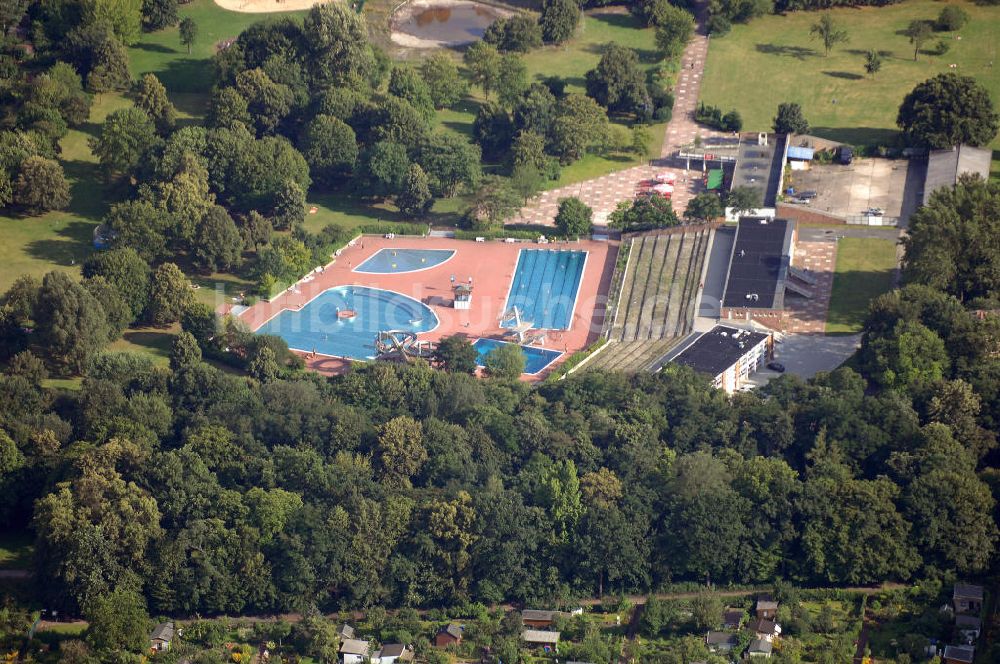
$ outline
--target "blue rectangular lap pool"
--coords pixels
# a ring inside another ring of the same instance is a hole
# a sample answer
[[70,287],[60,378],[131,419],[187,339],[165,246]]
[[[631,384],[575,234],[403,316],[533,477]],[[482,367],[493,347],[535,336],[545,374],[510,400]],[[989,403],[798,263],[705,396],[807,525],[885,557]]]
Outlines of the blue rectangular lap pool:
[[[519,346],[525,357],[525,373],[533,375],[539,373],[555,360],[563,354],[559,351],[527,346]],[[486,355],[491,351],[503,345],[517,345],[493,339],[479,338],[474,342],[473,346],[478,352],[477,362],[478,366],[484,366]]]
[[372,255],[354,270],[356,272],[374,274],[391,274],[413,272],[429,269],[442,264],[454,256],[455,250],[431,249],[418,249],[384,248]]
[[[522,249],[520,253],[504,310],[509,311],[516,306],[521,314],[521,320],[531,322],[536,329],[566,329],[570,327],[587,256],[587,251],[536,249]],[[504,325],[511,328],[515,322],[509,321]]]

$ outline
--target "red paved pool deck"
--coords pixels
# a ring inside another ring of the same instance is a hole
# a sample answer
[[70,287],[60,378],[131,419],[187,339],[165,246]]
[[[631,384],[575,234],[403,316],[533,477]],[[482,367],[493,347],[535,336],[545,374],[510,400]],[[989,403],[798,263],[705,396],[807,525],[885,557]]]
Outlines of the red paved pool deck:
[[[603,323],[604,308],[618,250],[617,242],[582,241],[541,244],[530,242],[511,243],[492,241],[484,243],[443,238],[392,238],[365,236],[343,250],[338,258],[309,281],[302,281],[272,301],[258,303],[239,316],[254,331],[284,309],[297,309],[331,287],[346,285],[370,286],[394,291],[416,298],[431,308],[441,322],[435,330],[419,334],[419,338],[434,341],[457,334],[470,338],[503,338],[499,322],[521,249],[532,248],[586,250],[588,255],[571,324],[568,330],[550,332],[542,347],[572,353],[586,347],[596,339]],[[359,273],[351,271],[382,248],[417,249],[451,249],[457,251],[453,257],[438,266],[415,272],[392,274]],[[309,368],[325,374],[343,373],[350,365],[350,361],[322,355],[310,357],[303,355]],[[458,311],[452,307],[452,274],[458,283],[467,283],[470,276],[473,280],[473,295],[471,309]],[[564,355],[547,369],[554,368],[569,355]],[[543,378],[547,371],[532,378]]]

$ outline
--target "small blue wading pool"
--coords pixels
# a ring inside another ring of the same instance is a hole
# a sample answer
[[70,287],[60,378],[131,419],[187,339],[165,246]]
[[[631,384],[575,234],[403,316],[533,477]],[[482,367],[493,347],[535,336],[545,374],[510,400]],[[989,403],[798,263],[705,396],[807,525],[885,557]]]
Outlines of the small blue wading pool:
[[455,254],[455,250],[427,249],[406,249],[384,248],[374,254],[353,270],[360,273],[381,274],[390,274],[412,272],[428,269],[440,265],[448,260]]
[[[525,373],[533,375],[539,373],[555,360],[563,354],[558,351],[528,346],[518,346],[521,350],[525,357]],[[493,339],[480,338],[475,341],[473,346],[478,352],[477,364],[481,367],[485,365],[486,354],[503,345],[517,345]]]
[[418,333],[433,330],[439,322],[434,312],[427,306],[415,299],[392,291],[360,286],[339,286],[327,290],[297,310],[285,310],[260,327],[256,333],[280,336],[295,350],[363,360],[375,357],[374,341],[379,331],[400,330]]

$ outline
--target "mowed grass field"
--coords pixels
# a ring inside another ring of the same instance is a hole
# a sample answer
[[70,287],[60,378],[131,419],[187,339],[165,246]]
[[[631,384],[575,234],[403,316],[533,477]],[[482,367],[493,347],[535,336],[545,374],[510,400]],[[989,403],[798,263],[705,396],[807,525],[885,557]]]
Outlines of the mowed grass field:
[[838,242],[835,272],[826,326],[826,334],[852,334],[861,331],[871,300],[891,289],[896,261],[896,243],[891,239],[857,238],[847,237]]
[[[896,113],[905,95],[918,83],[939,73],[952,71],[975,78],[990,91],[995,103],[1000,107],[1000,7],[978,6],[968,2],[953,2],[970,14],[971,21],[956,33],[937,33],[922,48],[931,50],[939,39],[950,45],[948,53],[937,57],[922,52],[914,62],[913,47],[901,33],[912,20],[933,20],[948,3],[925,0],[908,0],[894,6],[835,9],[829,13],[848,34],[850,42],[837,46],[825,57],[822,42],[810,38],[810,26],[819,20],[822,12],[800,12],[762,17],[746,25],[735,25],[731,33],[711,40],[701,94],[705,103],[740,111],[747,131],[769,130],[778,104],[783,101],[800,103],[814,134],[858,145],[891,145],[896,137]],[[864,71],[865,54],[871,48],[883,53],[882,70],[872,79]],[[1000,138],[993,142],[993,150],[1000,149]]]

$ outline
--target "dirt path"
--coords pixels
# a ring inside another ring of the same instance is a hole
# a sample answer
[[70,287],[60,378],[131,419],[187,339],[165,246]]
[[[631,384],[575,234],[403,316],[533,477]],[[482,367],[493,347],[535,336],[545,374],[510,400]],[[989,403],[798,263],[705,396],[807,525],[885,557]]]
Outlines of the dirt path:
[[[659,600],[673,600],[694,598],[707,591],[718,597],[725,598],[742,597],[765,591],[771,588],[762,588],[738,590],[702,590],[653,594]],[[273,622],[280,621],[295,623],[302,620],[302,613],[287,613],[285,614],[233,616],[215,616],[214,619],[225,619],[250,623],[257,622]],[[878,586],[854,586],[839,588],[805,588],[801,590],[838,590],[846,592],[873,595],[886,591],[908,588],[907,584],[888,582]],[[634,606],[626,631],[629,639],[634,638],[638,630],[638,622],[641,617],[641,609],[645,604],[649,595],[627,595],[624,599]],[[68,626],[77,626],[84,630],[89,624],[84,620],[64,621],[40,620],[38,631],[53,627],[64,629]],[[592,597],[579,600],[573,603],[582,606],[598,606],[607,598]],[[520,610],[521,607],[509,603],[489,607],[493,609],[501,609],[505,611]],[[353,619],[357,621],[364,619],[364,613],[360,611],[353,611]],[[431,610],[425,609],[417,609],[419,615],[425,615]],[[332,613],[327,616],[332,619],[338,619],[340,613]],[[396,614],[396,610],[389,610],[388,615]]]
[[694,121],[694,112],[698,103],[709,40],[705,28],[707,12],[706,4],[701,2],[696,33],[685,49],[681,59],[681,69],[673,92],[675,98],[672,117],[666,128],[659,159],[578,183],[543,192],[520,211],[519,217],[511,220],[516,223],[552,226],[561,198],[576,197],[593,209],[595,225],[605,225],[608,216],[620,201],[633,199],[641,184],[650,180],[657,174],[667,172],[676,175],[676,184],[672,200],[674,209],[680,214],[685,210],[689,200],[703,189],[700,172],[667,166],[666,159],[682,146],[693,142],[696,136],[708,137],[720,134],[701,126]]

